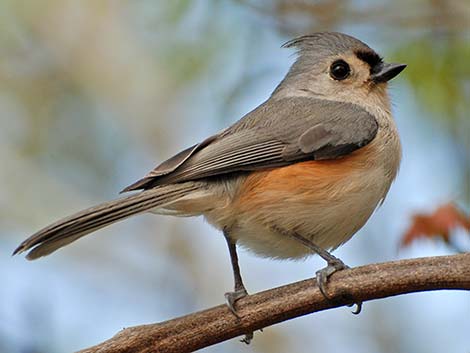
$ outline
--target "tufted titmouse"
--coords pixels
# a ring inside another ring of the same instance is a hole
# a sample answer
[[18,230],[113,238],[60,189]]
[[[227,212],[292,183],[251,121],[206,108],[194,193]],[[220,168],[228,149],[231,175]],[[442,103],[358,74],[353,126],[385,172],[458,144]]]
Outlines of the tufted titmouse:
[[287,42],[284,47],[298,49],[298,58],[268,100],[228,128],[181,152],[161,164],[141,179],[123,190],[141,192],[84,210],[42,229],[20,244],[13,254],[29,250],[27,258],[32,260],[47,255],[93,231],[133,215],[145,212],[183,216],[203,215],[212,225],[223,231],[230,253],[236,289],[226,295],[229,308],[235,313],[234,302],[247,294],[240,274],[236,249],[237,243],[262,256],[274,258],[301,258],[317,253],[329,264],[317,272],[317,281],[323,294],[328,276],[347,265],[326,250],[336,248],[348,240],[364,225],[375,209],[384,199],[399,168],[401,152],[399,138],[390,110],[390,103],[386,90],[388,81],[400,73],[406,65],[384,63],[379,55],[364,43],[346,34],[326,32],[304,36]]

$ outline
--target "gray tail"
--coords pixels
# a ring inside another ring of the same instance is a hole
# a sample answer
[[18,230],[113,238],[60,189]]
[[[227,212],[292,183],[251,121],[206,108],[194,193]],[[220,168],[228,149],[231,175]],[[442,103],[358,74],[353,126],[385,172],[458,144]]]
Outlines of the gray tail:
[[143,191],[139,193],[104,203],[87,209],[60,220],[37,232],[20,244],[13,253],[13,255],[17,254],[30,250],[26,257],[27,259],[32,260],[47,255],[64,246],[69,244],[78,239],[101,228],[134,215],[145,212],[178,199],[186,195],[191,192],[201,188],[200,184],[192,183],[175,184],[158,187]]

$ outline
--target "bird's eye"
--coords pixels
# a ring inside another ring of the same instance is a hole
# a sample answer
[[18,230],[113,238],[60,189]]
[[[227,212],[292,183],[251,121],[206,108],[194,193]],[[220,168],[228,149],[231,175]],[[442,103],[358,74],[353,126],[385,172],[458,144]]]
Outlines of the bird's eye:
[[343,80],[347,78],[350,74],[351,70],[350,71],[350,67],[345,61],[341,60],[336,60],[338,61],[333,62],[331,66],[330,67],[330,75],[333,79],[338,80]]

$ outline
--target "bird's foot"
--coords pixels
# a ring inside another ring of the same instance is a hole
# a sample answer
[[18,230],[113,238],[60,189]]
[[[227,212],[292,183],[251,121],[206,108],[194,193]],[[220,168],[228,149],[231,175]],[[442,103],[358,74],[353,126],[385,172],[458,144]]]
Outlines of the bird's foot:
[[247,292],[245,288],[243,287],[232,292],[228,292],[224,294],[226,301],[226,303],[231,312],[238,318],[240,318],[235,308],[235,302],[244,297],[247,296]]
[[[246,296],[247,296],[247,292],[245,288],[243,286],[243,288],[236,290],[233,292],[228,292],[224,294],[226,301],[226,303],[231,312],[239,319],[240,319],[240,317],[237,312],[235,308],[235,302],[240,299]],[[240,340],[242,342],[246,344],[250,344],[253,338],[254,334],[253,332],[250,332],[245,334],[244,338]]]
[[239,341],[242,342],[248,345],[250,344],[254,336],[254,333],[252,332],[248,332],[250,333],[245,334],[244,338]]
[[[334,273],[341,270],[347,269],[350,267],[345,264],[339,259],[335,257],[331,256],[332,258],[327,261],[327,266],[321,269],[316,272],[316,278],[319,289],[323,296],[328,300],[332,299],[327,293],[326,288],[327,282],[329,277]],[[356,309],[351,312],[354,314],[360,314],[362,307],[362,302],[358,301],[358,302],[352,304],[349,306],[356,305]]]

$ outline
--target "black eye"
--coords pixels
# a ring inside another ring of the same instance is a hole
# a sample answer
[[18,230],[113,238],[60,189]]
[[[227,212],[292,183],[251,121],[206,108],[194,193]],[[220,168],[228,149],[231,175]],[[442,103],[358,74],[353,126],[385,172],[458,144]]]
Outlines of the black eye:
[[351,70],[349,66],[345,61],[341,60],[336,60],[330,67],[330,75],[333,79],[338,80],[342,80],[346,79],[349,75]]

